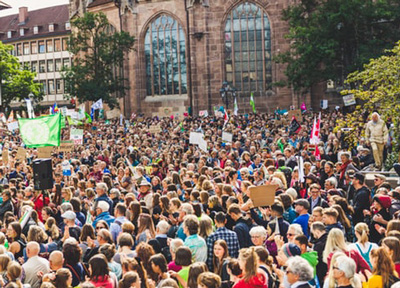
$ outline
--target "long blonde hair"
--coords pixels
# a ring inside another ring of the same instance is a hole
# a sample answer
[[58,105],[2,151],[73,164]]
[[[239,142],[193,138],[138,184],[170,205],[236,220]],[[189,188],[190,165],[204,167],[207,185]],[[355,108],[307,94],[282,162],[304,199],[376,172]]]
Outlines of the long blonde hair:
[[243,261],[245,263],[243,272],[244,274],[243,278],[245,282],[251,281],[249,280],[256,275],[257,275],[258,263],[258,256],[256,252],[255,251],[254,247],[250,247],[252,248],[244,248],[240,250],[239,255],[239,259]]
[[333,228],[329,233],[327,239],[326,245],[323,254],[323,260],[326,264],[328,262],[328,258],[331,253],[336,251],[340,251],[343,252],[347,251],[347,245],[346,245],[343,232],[339,229],[337,228]]
[[356,232],[360,235],[359,239],[357,236],[359,242],[362,244],[364,244],[369,241],[368,235],[369,233],[369,229],[367,224],[365,223],[357,223],[355,227],[355,232]]

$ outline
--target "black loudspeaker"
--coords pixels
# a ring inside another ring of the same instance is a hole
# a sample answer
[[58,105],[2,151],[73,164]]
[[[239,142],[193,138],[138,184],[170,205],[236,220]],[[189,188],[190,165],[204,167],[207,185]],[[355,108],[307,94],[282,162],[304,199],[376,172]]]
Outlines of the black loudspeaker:
[[35,190],[39,190],[52,189],[53,187],[53,182],[52,163],[51,159],[38,159],[33,161],[34,186]]

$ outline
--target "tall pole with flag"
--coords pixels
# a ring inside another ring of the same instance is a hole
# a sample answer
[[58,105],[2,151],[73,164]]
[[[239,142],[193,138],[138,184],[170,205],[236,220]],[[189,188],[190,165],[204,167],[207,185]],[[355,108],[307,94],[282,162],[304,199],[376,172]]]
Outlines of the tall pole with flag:
[[319,158],[320,160],[320,152],[318,146],[320,139],[320,129],[321,117],[321,113],[319,113],[318,121],[314,116],[314,120],[313,127],[310,139],[310,144],[311,144],[315,145],[315,149],[314,154],[318,160]]
[[252,108],[253,113],[256,113],[255,103],[254,101],[253,92],[251,92],[250,103],[250,105]]
[[91,115],[90,115],[93,121],[94,117],[94,114],[95,110],[102,109],[103,109],[103,104],[102,99],[99,99],[99,100],[92,104],[91,109]]
[[237,116],[238,114],[238,110],[237,99],[235,96],[234,103],[234,115]]

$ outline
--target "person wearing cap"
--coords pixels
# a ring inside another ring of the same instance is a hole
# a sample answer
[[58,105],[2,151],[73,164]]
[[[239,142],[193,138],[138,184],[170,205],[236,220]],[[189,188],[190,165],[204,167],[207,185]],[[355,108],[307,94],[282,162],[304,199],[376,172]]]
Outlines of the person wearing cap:
[[92,224],[93,227],[96,228],[96,225],[98,221],[103,220],[110,226],[115,220],[115,218],[109,214],[109,204],[105,201],[99,201],[96,208],[96,217]]
[[371,198],[373,198],[377,191],[380,187],[386,180],[386,177],[384,175],[380,174],[375,174],[374,177],[374,186],[371,190]]
[[364,181],[365,179],[364,175],[360,173],[356,173],[353,179],[352,184],[356,191],[355,190],[353,201],[354,214],[353,219],[353,224],[355,225],[360,222],[363,222],[364,218],[363,210],[369,210],[370,198],[370,190],[364,185]]
[[151,213],[153,209],[153,194],[151,190],[151,183],[144,179],[140,182],[139,187],[139,191],[138,200],[143,201],[145,202],[147,210],[148,209]]
[[383,153],[385,145],[388,141],[388,129],[385,122],[381,118],[380,120],[380,116],[376,111],[372,115],[371,120],[367,123],[365,131],[365,136],[367,140],[367,144],[371,146],[375,163],[376,168],[381,169],[383,162]]
[[298,215],[299,216],[292,222],[295,224],[299,224],[302,228],[304,235],[308,236],[308,223],[310,215],[308,214],[308,210],[310,206],[309,202],[305,199],[299,199],[295,201],[295,210]]
[[278,250],[278,254],[276,258],[276,259],[278,263],[281,267],[285,266],[288,259],[295,256],[299,256],[301,255],[301,251],[299,247],[296,245],[292,243],[286,243],[279,249]]
[[75,220],[76,222],[76,213],[70,210],[69,210],[65,212],[64,212],[61,216],[65,225],[64,228],[64,235],[62,239],[62,241],[64,241],[69,238],[72,237],[76,239],[77,241],[81,241],[79,239],[81,233],[81,229],[80,227],[76,225]]
[[392,219],[391,215],[389,213],[389,209],[391,205],[391,200],[389,196],[385,195],[374,195],[372,203],[372,208],[373,212],[369,215],[370,217],[372,213],[372,218],[370,222],[369,228],[370,232],[370,240],[375,243],[378,243],[382,239],[384,235],[380,234],[376,228],[376,224],[382,227],[386,227],[387,223]]

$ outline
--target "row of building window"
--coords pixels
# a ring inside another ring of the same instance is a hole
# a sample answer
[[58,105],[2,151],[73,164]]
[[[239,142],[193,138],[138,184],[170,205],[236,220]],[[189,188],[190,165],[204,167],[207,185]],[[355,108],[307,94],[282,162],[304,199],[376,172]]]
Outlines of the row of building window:
[[[19,30],[20,37],[21,36],[25,36],[26,33],[25,32],[30,28],[25,27],[21,27]],[[35,35],[39,33],[41,26],[34,26],[33,29],[33,34]],[[7,38],[9,38],[9,39],[13,37],[16,31],[10,30],[7,33]],[[56,24],[49,24],[48,28],[49,30],[49,32],[54,32],[55,28],[55,25],[58,25]],[[65,25],[65,30],[71,30],[71,27],[70,22],[66,22]]]
[[15,48],[12,52],[12,54],[17,56],[39,54],[55,52],[67,51],[67,38],[63,38],[61,39],[54,39],[34,41],[21,43],[14,45]]
[[40,80],[39,83],[42,84],[42,91],[45,95],[64,94],[64,80],[62,79],[50,79],[48,80]]
[[[261,7],[253,3],[245,1],[234,8],[228,16],[225,25],[225,33],[224,37],[225,47],[225,65],[226,79],[230,84],[243,93],[248,93],[258,91],[264,91],[271,88],[272,78],[271,39],[270,23],[268,17]],[[181,26],[173,17],[166,15],[160,15],[151,22],[145,36],[146,85],[147,95],[151,96],[158,95],[187,94],[186,56],[186,50],[185,35]]]
[[24,63],[28,65],[29,65],[30,68],[32,72],[42,73],[55,72],[60,72],[63,66],[64,67],[69,67],[70,65],[70,59],[68,58],[64,58],[62,59],[52,59],[46,60],[32,61],[29,63]]

